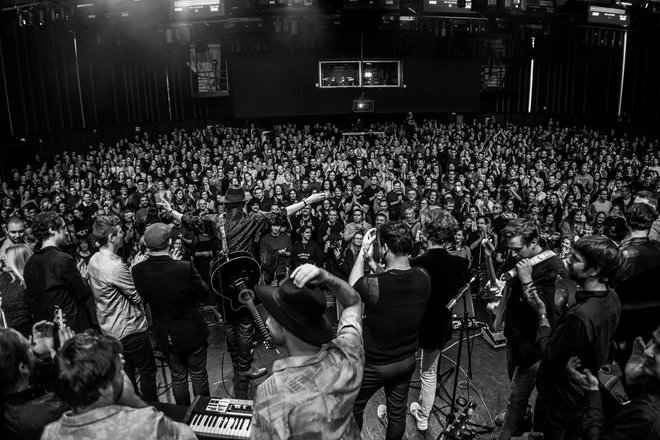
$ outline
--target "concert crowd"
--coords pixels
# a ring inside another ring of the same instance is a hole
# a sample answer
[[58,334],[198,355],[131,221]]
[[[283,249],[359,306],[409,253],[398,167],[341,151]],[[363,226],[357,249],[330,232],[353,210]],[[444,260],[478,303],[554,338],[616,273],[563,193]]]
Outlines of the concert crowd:
[[[384,386],[387,404],[377,410],[387,423],[386,438],[402,438],[407,422],[426,432],[435,394],[438,359],[452,335],[452,313],[445,304],[470,282],[468,295],[483,302],[497,300],[506,340],[510,394],[498,438],[505,440],[522,435],[533,390],[538,394],[533,410],[533,428],[549,439],[659,439],[660,431],[660,299],[655,288],[660,260],[660,146],[657,140],[560,125],[552,120],[545,126],[530,127],[500,124],[494,118],[459,125],[408,116],[404,122],[358,123],[345,133],[332,123],[235,127],[215,125],[199,130],[154,135],[143,132],[110,145],[98,144],[83,152],[62,152],[49,163],[38,157],[0,182],[0,291],[3,327],[0,331],[0,438],[196,438],[190,427],[169,418],[151,404],[158,402],[154,345],[168,365],[175,404],[190,407],[193,396],[210,396],[207,368],[209,310],[219,316],[234,369],[233,395],[247,399],[252,382],[268,373],[252,363],[256,338],[253,316],[212,292],[235,289],[224,279],[215,282],[217,262],[237,251],[254,258],[260,270],[256,294],[270,315],[265,323],[274,344],[285,348],[290,357],[278,360],[256,393],[250,431],[253,438],[360,438],[365,406],[374,393]],[[417,368],[422,382],[418,401],[408,402],[410,381]],[[441,421],[449,438],[462,438],[451,418]],[[328,323],[327,301],[337,306],[336,329]],[[604,384],[603,368],[618,378],[616,387]],[[514,275],[505,285],[491,281],[509,271]]]

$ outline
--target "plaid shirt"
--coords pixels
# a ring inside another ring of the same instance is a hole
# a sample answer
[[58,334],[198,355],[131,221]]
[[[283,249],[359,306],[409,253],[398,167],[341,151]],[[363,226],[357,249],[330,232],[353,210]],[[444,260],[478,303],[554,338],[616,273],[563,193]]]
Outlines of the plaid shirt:
[[45,440],[55,439],[60,440],[74,440],[78,439],[101,440],[109,439],[174,440],[196,440],[196,436],[188,425],[172,421],[161,412],[152,407],[136,409],[119,405],[108,405],[80,414],[75,414],[71,411],[67,412],[57,421],[47,425],[41,438]]
[[272,375],[258,387],[254,402],[254,411],[252,421],[252,439],[279,439],[298,438],[326,440],[331,439],[360,439],[360,431],[351,413],[362,381],[364,362],[364,356],[361,319],[357,311],[349,310],[342,314],[336,338],[326,345],[315,355],[308,357],[292,357],[275,361]]

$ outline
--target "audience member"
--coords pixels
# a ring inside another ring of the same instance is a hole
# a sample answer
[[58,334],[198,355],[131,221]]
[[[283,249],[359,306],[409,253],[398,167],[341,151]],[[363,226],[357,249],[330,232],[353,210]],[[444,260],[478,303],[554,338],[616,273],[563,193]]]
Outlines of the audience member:
[[33,320],[29,302],[26,292],[24,273],[25,266],[28,260],[32,255],[32,250],[25,243],[8,247],[5,252],[5,270],[0,273],[0,295],[2,311],[7,322],[3,323],[8,327],[14,328],[27,338],[31,335]]
[[21,244],[25,244],[25,221],[21,218],[17,216],[11,216],[4,222],[3,226],[6,235],[0,241],[0,268],[4,268],[5,256],[6,250],[11,246]]
[[[356,258],[361,260],[362,234],[372,225],[400,218],[415,229],[412,255],[418,255],[428,245],[414,210],[442,205],[469,228],[465,238],[476,229],[479,215],[489,217],[494,233],[499,234],[508,218],[523,218],[538,226],[541,246],[555,247],[562,238],[560,257],[569,263],[571,242],[590,235],[605,235],[618,243],[624,241],[632,223],[628,210],[634,203],[645,202],[656,208],[659,184],[658,141],[550,123],[532,128],[499,123],[493,118],[460,125],[416,119],[411,115],[404,123],[374,122],[362,125],[365,134],[345,137],[336,136],[343,128],[333,123],[318,123],[300,127],[290,124],[259,128],[232,127],[216,124],[194,131],[176,130],[154,136],[144,132],[135,137],[97,145],[82,153],[61,152],[48,164],[40,159],[22,169],[12,169],[8,180],[0,181],[1,254],[11,245],[45,240],[44,228],[31,222],[46,214],[60,216],[65,224],[57,253],[51,248],[46,255],[69,253],[73,260],[61,259],[57,276],[73,283],[66,289],[52,284],[50,293],[30,281],[29,262],[25,272],[26,292],[41,319],[51,320],[55,304],[62,307],[79,331],[94,324],[97,314],[88,290],[75,265],[78,261],[81,273],[95,250],[86,247],[88,235],[97,216],[119,215],[125,234],[117,255],[128,264],[146,250],[140,248],[140,234],[147,224],[161,221],[174,224],[183,249],[191,256],[194,234],[209,237],[211,255],[222,251],[220,220],[226,208],[228,248],[258,254],[259,240],[269,232],[269,217],[289,216],[308,206],[303,215],[281,220],[297,242],[298,228],[311,221],[312,237],[325,253],[324,266],[331,272],[347,279]],[[251,367],[253,333],[252,329],[242,338],[239,374],[262,375],[266,370]],[[234,363],[238,360],[236,319],[225,319],[227,340]],[[374,246],[365,263],[373,270],[380,272],[381,246]],[[241,185],[254,198],[247,213],[242,204],[223,203],[241,197]],[[496,251],[495,265],[499,271],[510,267],[502,242]],[[649,229],[648,240],[660,242],[660,218],[656,216]],[[356,207],[362,211],[358,225],[346,229],[355,236],[344,235],[344,225],[350,224]],[[467,247],[459,240],[449,250],[467,257]],[[39,243],[31,260],[42,258]],[[33,302],[29,295],[37,290],[42,295]],[[329,197],[320,207],[313,206],[324,196]],[[659,323],[653,318],[649,319],[650,330]],[[617,286],[625,309],[623,288]],[[88,320],[77,316],[87,310]],[[623,310],[622,327],[628,327]],[[155,202],[166,212],[156,212]]]
[[[33,326],[30,341],[13,328],[0,328],[0,433],[3,439],[16,439],[35,440],[39,439],[46,425],[56,420],[70,407],[50,391],[51,385],[50,370],[52,366],[54,352],[53,322],[41,321]],[[69,327],[59,329],[59,341],[64,342],[74,335]]]
[[170,254],[171,238],[170,227],[162,223],[155,223],[147,228],[144,235],[144,242],[149,251],[149,258],[131,268],[136,292],[150,307],[153,320],[154,334],[158,348],[167,355],[169,368],[172,378],[172,387],[175,400],[178,405],[191,405],[188,380],[189,375],[194,395],[210,396],[210,390],[206,366],[209,331],[199,308],[199,301],[203,300],[208,293],[208,287],[190,262],[173,260]]
[[55,376],[54,389],[59,398],[71,408],[58,420],[47,425],[41,438],[45,440],[92,439],[118,438],[123,439],[151,439],[166,438],[195,440],[196,436],[190,427],[181,423],[174,422],[153,407],[149,406],[136,395],[130,381],[125,378],[122,367],[121,344],[114,338],[107,336],[80,334],[65,342],[55,358],[54,372]]
[[81,332],[86,329],[98,326],[94,306],[92,292],[87,278],[88,274],[86,266],[76,263],[70,255],[60,249],[70,243],[64,220],[54,212],[44,212],[37,215],[33,229],[33,233],[37,241],[34,252],[25,265],[24,276],[27,294],[34,319],[38,321],[53,319],[55,307],[59,307],[65,315],[68,324],[74,332]]
[[569,263],[568,271],[570,278],[576,282],[579,288],[574,299],[568,299],[566,304],[558,306],[557,310],[562,313],[553,325],[549,317],[553,309],[549,308],[547,301],[541,299],[538,288],[532,283],[525,290],[525,296],[538,315],[537,339],[541,352],[541,360],[538,369],[537,384],[538,394],[534,411],[534,430],[544,433],[544,437],[549,440],[579,438],[583,428],[583,416],[588,404],[585,392],[570,376],[565,366],[572,356],[579,356],[585,368],[596,372],[608,358],[613,335],[618,323],[621,311],[621,305],[616,294],[608,285],[608,281],[617,269],[620,260],[616,243],[607,237],[589,236],[576,241]]
[[[99,325],[104,334],[115,338],[121,343],[124,361],[124,370],[137,390],[136,372],[139,376],[141,397],[150,402],[157,402],[156,375],[156,366],[149,336],[148,325],[142,299],[136,290],[130,270],[117,254],[118,249],[124,245],[123,233],[119,218],[115,216],[103,216],[96,217],[93,227],[93,234],[100,251],[93,255],[88,266],[90,282],[94,296]],[[133,259],[133,265],[140,263],[144,258]]]

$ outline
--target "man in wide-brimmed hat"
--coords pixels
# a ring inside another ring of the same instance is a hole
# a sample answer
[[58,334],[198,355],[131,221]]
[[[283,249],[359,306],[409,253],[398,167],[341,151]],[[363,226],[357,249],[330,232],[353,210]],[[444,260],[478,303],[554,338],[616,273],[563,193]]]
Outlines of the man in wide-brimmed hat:
[[[357,292],[346,282],[311,264],[306,264],[297,268],[288,280],[278,287],[268,286],[256,286],[256,292],[269,314],[266,321],[273,343],[286,349],[291,357],[274,361],[272,375],[258,387],[254,402],[252,426],[252,438],[325,438],[359,439],[360,435],[352,410],[362,379],[364,360],[360,300]],[[344,307],[339,323],[336,337],[325,314],[326,302],[325,296],[317,286],[322,283],[329,288]]]
[[[230,186],[222,199],[226,212],[225,217],[215,214],[196,216],[180,213],[174,210],[169,202],[164,200],[157,204],[166,210],[174,219],[179,220],[187,228],[210,236],[215,251],[223,252],[223,229],[228,253],[240,251],[254,253],[253,245],[255,237],[260,237],[280,215],[272,212],[246,212],[245,205],[249,198],[242,187],[235,188]],[[253,360],[254,328],[253,318],[244,306],[235,312],[227,299],[223,296],[220,303],[224,318],[223,324],[227,345],[234,367],[236,380],[235,395],[239,398],[246,398],[250,380],[263,376],[266,372],[266,368],[255,368],[252,364]],[[324,194],[313,194],[302,200],[285,208],[284,215],[290,216],[306,207],[317,203],[324,199]],[[222,295],[227,295],[229,286],[222,286]]]

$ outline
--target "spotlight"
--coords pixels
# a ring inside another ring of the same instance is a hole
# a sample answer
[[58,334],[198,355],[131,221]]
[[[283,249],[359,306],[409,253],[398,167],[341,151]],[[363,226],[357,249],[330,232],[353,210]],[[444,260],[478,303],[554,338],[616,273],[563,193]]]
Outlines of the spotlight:
[[374,101],[361,98],[357,100],[353,100],[353,104],[352,109],[354,113],[372,113],[374,110]]

